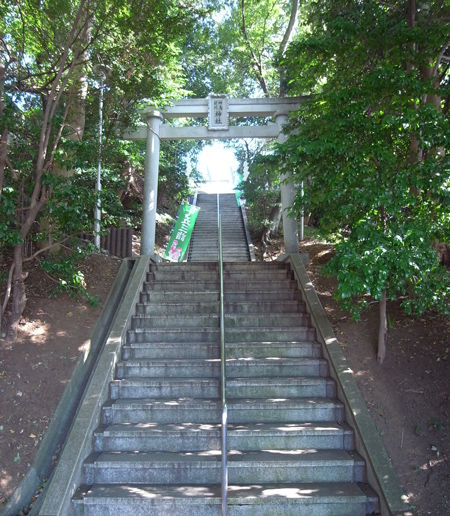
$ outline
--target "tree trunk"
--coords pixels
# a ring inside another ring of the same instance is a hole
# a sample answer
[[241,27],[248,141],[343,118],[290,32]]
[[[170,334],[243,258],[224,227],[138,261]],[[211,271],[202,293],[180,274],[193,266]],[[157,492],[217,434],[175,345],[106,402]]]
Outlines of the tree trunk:
[[245,0],[241,0],[241,32],[244,38],[245,43],[249,52],[252,66],[255,72],[256,77],[265,96],[270,97],[270,92],[267,84],[265,78],[261,58],[261,54],[257,55],[251,44],[247,30],[246,24],[245,9]]
[[383,291],[382,298],[379,304],[379,325],[378,342],[377,359],[378,363],[382,364],[386,356],[387,330],[387,298],[386,291]]
[[[86,101],[88,90],[87,64],[89,58],[88,49],[91,38],[92,18],[86,15],[86,19],[83,18],[80,22],[80,36],[74,45],[74,53],[77,57],[72,70],[70,83],[67,94],[64,95],[67,108],[67,115],[65,121],[65,127],[67,132],[65,135],[66,139],[76,142],[81,142],[84,134],[86,113]],[[47,234],[47,239],[38,243],[38,245],[41,249],[51,246],[50,254],[56,253],[61,248],[57,245],[53,246],[54,240],[54,230],[50,219],[46,217],[40,219],[40,231]],[[55,163],[51,171],[54,174],[69,178],[74,175],[74,169],[65,167]],[[86,7],[86,13],[90,7]]]
[[[65,103],[68,108],[66,119],[65,121],[66,133],[65,137],[69,140],[76,142],[82,142],[85,127],[86,107],[86,101],[88,90],[87,66],[89,58],[88,50],[91,39],[92,21],[92,16],[87,15],[80,22],[80,35],[74,45],[73,51],[76,57],[72,72],[68,91],[65,97]],[[54,166],[52,172],[68,177],[74,175],[74,170]],[[86,13],[89,11],[88,5],[85,9]]]
[[8,132],[7,128],[4,128],[0,136],[0,197],[1,199],[4,180],[4,176],[6,165],[8,146],[7,142],[8,140]]
[[[4,174],[6,166],[7,153],[8,149],[8,130],[6,124],[1,131],[0,142],[0,198],[1,198],[4,180]],[[4,117],[4,83],[6,75],[6,67],[0,65],[0,117]]]
[[25,307],[26,301],[25,286],[23,270],[23,248],[22,244],[17,244],[14,249],[13,266],[15,267],[13,277],[12,292],[11,307],[10,312],[7,317],[8,321],[6,333],[6,340],[9,342],[15,342],[17,335],[18,324],[20,320]]
[[[297,22],[299,6],[299,0],[292,0],[290,17],[288,25],[279,48],[278,54],[279,60],[283,59],[292,36]],[[278,68],[280,84],[279,89],[279,97],[285,97],[287,92],[287,80],[285,70],[282,65],[278,64]]]

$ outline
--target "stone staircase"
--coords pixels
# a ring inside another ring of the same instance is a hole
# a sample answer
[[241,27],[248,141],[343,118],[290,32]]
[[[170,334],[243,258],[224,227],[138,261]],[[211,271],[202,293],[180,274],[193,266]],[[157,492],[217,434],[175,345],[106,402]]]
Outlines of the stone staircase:
[[[102,409],[101,424],[94,436],[94,451],[84,464],[84,484],[78,490],[72,502],[75,515],[216,515],[221,513],[220,484],[221,443],[219,386],[218,263],[151,264],[116,373],[110,387],[110,399]],[[288,265],[254,263],[224,263],[225,293],[228,416],[229,420],[228,443],[229,488],[228,513],[232,515],[266,515],[351,516],[377,513],[377,499],[365,482],[365,463],[353,450],[353,432],[345,423],[343,405],[336,399],[334,382],[328,377],[328,363],[324,360]]]
[[[200,209],[191,239],[191,242],[188,254],[188,261],[199,262],[204,262],[217,261],[218,257],[218,251],[217,210],[217,194],[204,194],[200,193],[197,197],[197,205]],[[231,193],[229,194],[219,194],[220,206],[220,211],[222,218],[222,230],[223,252],[224,261],[249,261],[250,257],[241,212],[236,200],[235,194]]]

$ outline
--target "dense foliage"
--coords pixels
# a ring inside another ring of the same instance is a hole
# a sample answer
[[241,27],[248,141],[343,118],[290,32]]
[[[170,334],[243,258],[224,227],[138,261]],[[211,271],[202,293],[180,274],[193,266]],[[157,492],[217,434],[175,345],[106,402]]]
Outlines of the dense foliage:
[[[5,297],[0,310],[8,316],[4,328],[12,340],[26,300],[23,274],[24,244],[27,240],[41,241],[39,253],[44,249],[55,250],[59,242],[83,230],[92,231],[92,211],[97,198],[94,190],[98,153],[99,89],[104,86],[102,160],[103,175],[102,224],[117,224],[135,217],[135,213],[125,211],[119,201],[129,179],[143,165],[143,146],[120,140],[121,129],[138,122],[138,109],[150,101],[158,106],[185,95],[186,80],[180,56],[184,46],[209,11],[213,2],[146,1],[80,0],[35,2],[30,0],[4,0],[0,7],[0,133],[0,243],[3,259],[9,261]],[[188,152],[191,147],[178,145],[166,151],[161,178],[161,193],[174,199],[188,190],[182,157],[174,155]]]
[[[285,0],[176,1],[156,0],[64,0],[3,0],[0,9],[0,242],[3,259],[10,259],[2,315],[6,310],[11,339],[25,303],[23,244],[28,240],[41,241],[39,253],[80,230],[91,229],[97,155],[100,87],[104,87],[102,162],[104,181],[102,219],[107,224],[138,223],[139,195],[130,195],[130,188],[142,181],[143,145],[119,139],[122,129],[138,122],[139,109],[150,101],[158,106],[191,93],[203,97],[212,91],[237,96],[312,95],[290,122],[291,137],[283,146],[261,148],[247,142],[237,153],[250,163],[250,176],[243,186],[252,214],[252,222],[268,237],[279,221],[279,175],[292,171],[294,184],[306,183],[305,196],[298,195],[291,213],[311,212],[324,230],[338,233],[340,241],[328,270],[339,277],[338,296],[357,316],[370,300],[381,301],[380,361],[384,355],[386,300],[400,298],[407,311],[448,308],[449,274],[439,265],[435,246],[450,239],[448,152],[449,12],[445,2],[401,1]],[[192,143],[177,142],[162,149],[159,205],[171,211],[190,188],[185,172],[187,156],[196,152]]]
[[319,212],[322,228],[339,232],[341,239],[328,270],[339,277],[337,295],[357,316],[371,298],[382,303],[379,358],[382,362],[384,354],[386,300],[401,298],[405,310],[420,313],[428,309],[448,310],[450,287],[449,274],[439,266],[435,243],[448,241],[450,235],[449,188],[448,58],[448,13],[442,5],[420,2],[392,2],[388,4],[370,1],[311,1],[304,20],[305,29],[289,48],[287,64],[292,94],[312,93],[312,97],[293,118],[291,128],[294,134],[281,151],[286,164],[294,170],[294,178],[308,183],[304,201],[298,194],[294,211],[299,212],[306,203],[307,210]]

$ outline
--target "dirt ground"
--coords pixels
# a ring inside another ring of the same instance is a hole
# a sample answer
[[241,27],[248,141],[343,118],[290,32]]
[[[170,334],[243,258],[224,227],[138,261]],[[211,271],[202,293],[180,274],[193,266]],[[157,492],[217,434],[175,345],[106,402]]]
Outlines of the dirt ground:
[[[396,303],[389,305],[390,320],[389,345],[386,362],[381,367],[375,360],[375,349],[377,330],[377,306],[370,306],[358,324],[339,309],[332,297],[334,281],[319,274],[320,267],[330,256],[331,245],[309,242],[303,246],[311,257],[309,272],[345,353],[409,501],[415,508],[415,514],[442,516],[450,514],[450,406],[450,338],[450,320],[435,314],[415,319],[405,316]],[[29,299],[16,344],[11,347],[0,340],[0,508],[17,486],[31,464],[38,446],[91,328],[100,310],[65,296],[47,299],[49,285],[37,272],[32,273]],[[85,262],[84,271],[91,292],[104,300],[120,263],[117,259],[95,254]],[[275,259],[278,253],[274,251],[265,260]]]
[[[66,295],[61,295],[56,298],[49,298],[49,293],[55,285],[36,268],[32,268],[27,283],[27,304],[19,329],[17,342],[12,346],[0,338],[0,509],[18,485],[32,463],[38,447],[84,345],[101,309],[101,305],[93,307],[83,300],[76,300]],[[120,260],[102,255],[91,255],[81,267],[88,285],[89,292],[104,301],[120,265]]]
[[431,313],[417,319],[405,315],[397,302],[388,305],[389,320],[388,350],[385,362],[380,366],[376,360],[376,346],[378,330],[378,306],[373,305],[364,312],[359,322],[355,323],[346,312],[341,311],[332,296],[336,281],[320,274],[321,265],[331,257],[331,246],[311,242],[303,247],[312,256],[308,271],[354,374],[358,385],[366,401],[369,411],[380,434],[408,501],[415,509],[415,514],[441,516],[450,514],[450,436],[450,319],[440,315]]

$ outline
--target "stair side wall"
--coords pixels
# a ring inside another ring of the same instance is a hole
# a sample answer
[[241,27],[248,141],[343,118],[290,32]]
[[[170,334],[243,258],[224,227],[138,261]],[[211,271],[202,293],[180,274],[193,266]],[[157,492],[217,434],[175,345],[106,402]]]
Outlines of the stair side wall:
[[93,443],[92,436],[100,421],[101,408],[109,396],[109,385],[114,375],[115,366],[119,358],[122,343],[126,338],[140,293],[149,268],[150,256],[141,256],[137,261],[119,309],[113,322],[111,330],[95,367],[62,453],[49,484],[44,501],[39,512],[39,516],[67,516],[72,514],[71,499],[82,479],[82,464],[91,452]]

